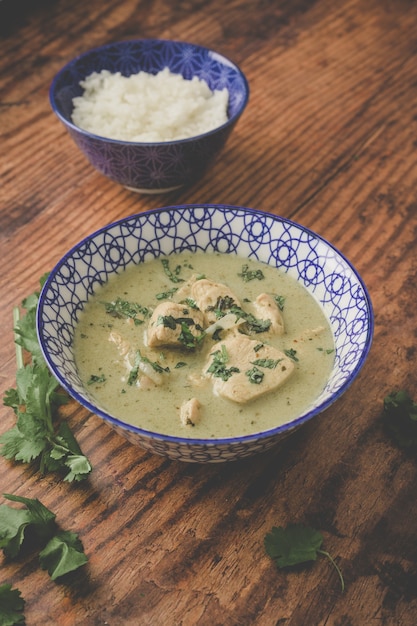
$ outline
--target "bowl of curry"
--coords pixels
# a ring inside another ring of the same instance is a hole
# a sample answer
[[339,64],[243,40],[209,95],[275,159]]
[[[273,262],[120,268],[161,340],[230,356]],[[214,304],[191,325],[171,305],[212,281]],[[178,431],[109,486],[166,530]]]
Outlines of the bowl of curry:
[[333,246],[312,231],[292,221],[254,209],[235,206],[198,204],[166,207],[130,216],[100,229],[74,246],[52,270],[41,292],[37,314],[38,338],[47,364],[64,389],[80,403],[132,443],[175,460],[206,463],[236,460],[267,450],[336,401],[356,378],[370,350],[373,328],[372,305],[366,287],[352,264]]

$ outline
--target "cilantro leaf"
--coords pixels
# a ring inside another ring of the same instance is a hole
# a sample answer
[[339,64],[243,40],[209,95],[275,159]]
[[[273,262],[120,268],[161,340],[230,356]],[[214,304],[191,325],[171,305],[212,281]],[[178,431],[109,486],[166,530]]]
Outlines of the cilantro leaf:
[[181,267],[180,265],[176,266],[175,270],[173,271],[170,269],[169,264],[169,260],[167,259],[162,259],[161,262],[163,266],[164,271],[168,278],[174,283],[184,282],[184,279],[180,278],[179,275],[181,271]]
[[220,349],[213,352],[210,356],[213,356],[212,361],[210,365],[207,370],[207,373],[211,373],[214,378],[221,378],[221,380],[226,381],[235,373],[239,373],[240,371],[237,367],[233,366],[227,368],[226,365],[229,359],[226,346],[222,344]]
[[[116,318],[121,318],[132,319],[135,325],[140,325],[144,323],[145,319],[150,316],[149,308],[141,305],[135,302],[129,302],[118,297],[115,301],[103,303],[105,307],[106,313]],[[144,319],[138,317],[139,313]]]
[[410,396],[407,391],[402,390],[400,391],[393,391],[384,398],[384,404],[383,419],[388,429],[395,440],[401,447],[413,447],[417,446],[417,404]]
[[26,530],[30,528],[35,539],[42,542],[51,537],[55,529],[55,514],[50,511],[38,499],[30,499],[9,494],[3,494],[6,499],[22,503],[26,505],[27,509],[15,509],[6,505],[0,505],[0,545],[6,557],[11,558],[15,558],[19,553],[24,541]]
[[323,541],[323,536],[319,531],[301,524],[289,524],[286,528],[282,527],[273,527],[270,533],[266,534],[264,540],[264,544],[266,552],[274,561],[278,568],[289,567],[311,561],[315,561],[318,554],[326,556],[335,568],[341,581],[342,591],[344,590],[344,580],[341,571],[329,553],[321,549]]
[[23,545],[27,529],[31,530],[31,535],[41,547],[39,555],[41,567],[47,570],[53,580],[84,565],[88,560],[84,553],[82,544],[77,535],[72,532],[58,529],[55,519],[56,515],[46,507],[37,499],[31,499],[4,493],[6,499],[24,504],[26,508],[22,509],[13,508],[7,505],[0,505],[0,545],[6,557],[11,558],[17,557]]
[[248,264],[244,264],[242,267],[242,272],[237,274],[240,278],[241,277],[244,282],[248,282],[255,279],[259,280],[263,280],[264,279],[264,275],[262,271],[263,270],[258,269],[254,270],[250,270]]
[[40,553],[39,558],[42,569],[47,570],[53,581],[68,573],[77,569],[87,563],[88,559],[84,552],[82,543],[78,538],[77,534],[69,531],[61,531],[54,536]]
[[3,626],[13,626],[26,623],[23,613],[25,601],[21,596],[21,592],[17,589],[12,589],[11,584],[0,585],[0,623]]
[[260,319],[256,318],[253,314],[246,312],[240,307],[234,304],[230,309],[230,313],[236,314],[236,320],[243,319],[248,327],[249,331],[255,333],[260,333],[268,331],[271,325],[271,319]]

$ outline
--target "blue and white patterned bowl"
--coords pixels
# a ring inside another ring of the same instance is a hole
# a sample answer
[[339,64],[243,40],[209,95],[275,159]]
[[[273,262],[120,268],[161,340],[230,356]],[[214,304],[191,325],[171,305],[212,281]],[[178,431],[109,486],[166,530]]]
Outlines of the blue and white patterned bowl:
[[[68,393],[88,409],[99,416],[130,441],[146,449],[174,459],[197,462],[221,462],[245,457],[268,449],[284,437],[331,405],[351,384],[363,365],[371,345],[373,329],[373,313],[370,299],[362,280],[350,263],[330,244],[308,229],[286,219],[248,208],[219,205],[186,205],[153,210],[126,218],[103,228],[85,239],[68,252],[52,271],[41,292],[37,318],[38,336],[43,353],[52,372]],[[72,344],[79,314],[97,287],[132,264],[140,264],[150,259],[184,250],[228,253],[259,260],[286,271],[300,281],[322,306],[330,321],[334,335],[336,352],[334,368],[323,392],[305,412],[292,422],[261,433],[238,437],[213,440],[192,439],[162,435],[135,427],[111,416],[98,406],[80,379],[75,365]]]
[[[204,47],[184,42],[152,39],[125,41],[106,45],[89,51],[74,59],[61,69],[52,82],[50,90],[50,101],[53,111],[65,126],[77,145],[96,169],[109,178],[133,190],[148,193],[162,193],[192,183],[202,175],[222,148],[247,104],[249,96],[248,82],[241,70],[227,58]],[[212,90],[227,88],[229,94],[228,121],[216,129],[192,138],[160,143],[142,143],[112,140],[95,135],[79,128],[71,120],[74,97],[82,95],[82,88],[78,83],[94,71],[99,72],[104,69],[127,76],[142,71],[155,74],[165,68],[188,79],[195,76],[206,81]]]

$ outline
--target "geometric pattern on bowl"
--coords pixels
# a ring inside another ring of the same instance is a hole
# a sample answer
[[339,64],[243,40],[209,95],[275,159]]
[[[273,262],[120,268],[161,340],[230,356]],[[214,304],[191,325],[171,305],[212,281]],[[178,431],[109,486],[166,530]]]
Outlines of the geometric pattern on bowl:
[[[246,106],[249,95],[247,80],[241,70],[227,58],[204,47],[185,42],[154,39],[145,39],[112,43],[89,51],[76,58],[63,67],[53,80],[50,90],[50,102],[53,110],[92,165],[104,175],[127,187],[144,192],[165,192],[194,181],[202,175],[225,143],[230,133]],[[193,138],[160,143],[141,143],[106,139],[83,130],[72,123],[71,118],[73,108],[72,99],[84,92],[78,83],[95,70],[99,73],[103,69],[129,76],[140,71],[155,74],[165,68],[188,79],[195,76],[206,81],[211,90],[227,88],[229,94],[228,121],[218,128]]]
[[[242,458],[268,449],[285,436],[332,404],[351,384],[363,365],[371,345],[374,321],[371,301],[363,281],[349,261],[332,245],[310,230],[287,219],[249,208],[224,205],[184,205],[152,210],[122,219],[99,230],[86,238],[70,250],[51,272],[42,290],[37,315],[38,338],[49,368],[69,394],[88,409],[98,415],[130,441],[144,448],[173,459],[198,462],[219,462]],[[74,360],[72,349],[73,336],[80,312],[97,287],[106,282],[111,275],[122,272],[127,266],[185,250],[235,254],[267,263],[288,273],[300,281],[322,306],[331,324],[336,348],[334,368],[326,385],[319,397],[294,421],[263,432],[239,437],[211,440],[181,438],[158,434],[128,424],[108,414],[98,406],[80,380]]]

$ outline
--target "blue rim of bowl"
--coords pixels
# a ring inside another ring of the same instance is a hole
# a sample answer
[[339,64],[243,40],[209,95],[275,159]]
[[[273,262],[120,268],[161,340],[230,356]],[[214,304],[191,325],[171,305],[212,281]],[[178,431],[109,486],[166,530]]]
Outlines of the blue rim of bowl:
[[[185,41],[164,39],[151,38],[149,39],[138,39],[115,42],[91,49],[75,57],[59,70],[53,79],[49,91],[49,98],[52,110],[55,114],[65,126],[80,134],[91,139],[105,141],[109,143],[122,144],[127,144],[133,146],[146,146],[173,145],[184,144],[196,141],[214,134],[237,122],[245,109],[249,100],[250,90],[248,81],[245,75],[238,65],[224,55],[204,46]],[[56,103],[55,96],[55,86],[62,74],[74,63],[89,55],[119,44],[136,42],[134,41],[143,41],[169,43],[174,43],[187,45],[216,54],[218,58],[223,59],[239,73],[245,86],[245,97],[240,106],[239,110],[223,124],[205,133],[191,137],[177,140],[158,142],[135,142],[124,140],[111,139],[101,135],[97,135],[81,128],[61,114]]]
[[[129,431],[147,439],[170,443],[174,443],[189,446],[217,446],[255,442],[273,437],[294,430],[317,415],[322,413],[339,399],[353,383],[365,362],[371,347],[374,328],[374,317],[371,299],[367,288],[363,280],[351,262],[332,244],[310,229],[292,220],[262,210],[239,206],[220,204],[184,204],[152,209],[117,220],[95,231],[73,246],[53,268],[44,284],[40,294],[36,317],[38,339],[42,353],[50,370],[63,388],[75,400],[83,407],[119,429]],[[365,344],[360,358],[357,364],[341,387],[326,401],[296,419],[271,429],[237,437],[217,438],[191,438],[160,434],[135,426],[113,416],[83,398],[67,384],[66,380],[55,369],[44,346],[40,329],[42,325],[43,296],[59,270],[73,253],[87,242],[107,230],[132,219],[153,214],[179,210],[196,209],[212,208],[223,211],[237,210],[243,213],[251,213],[293,226],[322,242],[337,253],[351,270],[362,287],[367,305],[368,326]]]

